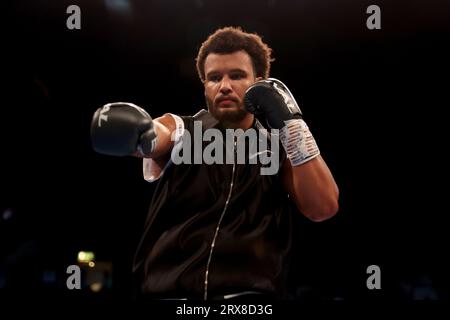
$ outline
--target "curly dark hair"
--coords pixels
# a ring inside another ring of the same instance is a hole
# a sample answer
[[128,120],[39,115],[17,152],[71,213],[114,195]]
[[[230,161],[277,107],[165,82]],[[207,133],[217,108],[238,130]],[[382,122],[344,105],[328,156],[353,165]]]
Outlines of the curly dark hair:
[[226,27],[217,30],[212,34],[208,38],[200,47],[196,60],[196,65],[199,76],[202,82],[205,80],[204,65],[207,56],[211,53],[225,54],[243,50],[248,53],[251,58],[256,77],[268,78],[270,71],[270,63],[275,60],[271,56],[272,50],[268,45],[263,42],[261,37],[257,34],[244,32],[240,27]]

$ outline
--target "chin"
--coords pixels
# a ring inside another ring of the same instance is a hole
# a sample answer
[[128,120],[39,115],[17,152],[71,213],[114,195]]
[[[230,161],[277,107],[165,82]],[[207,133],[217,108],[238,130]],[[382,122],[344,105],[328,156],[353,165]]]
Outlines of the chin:
[[221,123],[230,123],[239,122],[243,120],[248,114],[241,103],[235,105],[231,107],[220,107],[215,104],[210,98],[206,98],[206,102],[208,107],[209,112]]
[[211,113],[215,118],[221,122],[234,122],[241,121],[247,116],[247,112],[245,110],[237,108],[214,108],[211,112]]

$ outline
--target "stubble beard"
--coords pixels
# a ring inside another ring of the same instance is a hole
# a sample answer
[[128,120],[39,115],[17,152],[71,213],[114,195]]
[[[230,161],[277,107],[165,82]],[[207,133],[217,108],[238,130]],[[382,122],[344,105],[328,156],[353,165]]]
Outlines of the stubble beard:
[[237,122],[241,122],[248,114],[243,107],[243,104],[239,102],[234,102],[238,104],[238,108],[229,109],[225,108],[221,108],[214,104],[214,103],[210,98],[206,97],[206,101],[209,112],[217,119],[222,126],[226,127],[230,124],[236,123]]

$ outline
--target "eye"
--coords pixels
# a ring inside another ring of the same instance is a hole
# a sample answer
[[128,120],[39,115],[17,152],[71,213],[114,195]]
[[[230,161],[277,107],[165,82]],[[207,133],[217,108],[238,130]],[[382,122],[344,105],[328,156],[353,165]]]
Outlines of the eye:
[[212,75],[208,77],[208,81],[215,82],[219,82],[221,78],[219,75]]
[[235,74],[231,74],[230,78],[233,80],[238,80],[246,77],[245,76],[245,75],[241,73],[233,73]]

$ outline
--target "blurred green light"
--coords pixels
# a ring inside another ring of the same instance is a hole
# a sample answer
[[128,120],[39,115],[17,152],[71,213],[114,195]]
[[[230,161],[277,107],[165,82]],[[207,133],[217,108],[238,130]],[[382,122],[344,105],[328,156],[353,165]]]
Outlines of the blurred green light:
[[81,263],[88,263],[94,260],[95,258],[95,256],[93,252],[89,251],[79,251],[78,254],[78,262]]

